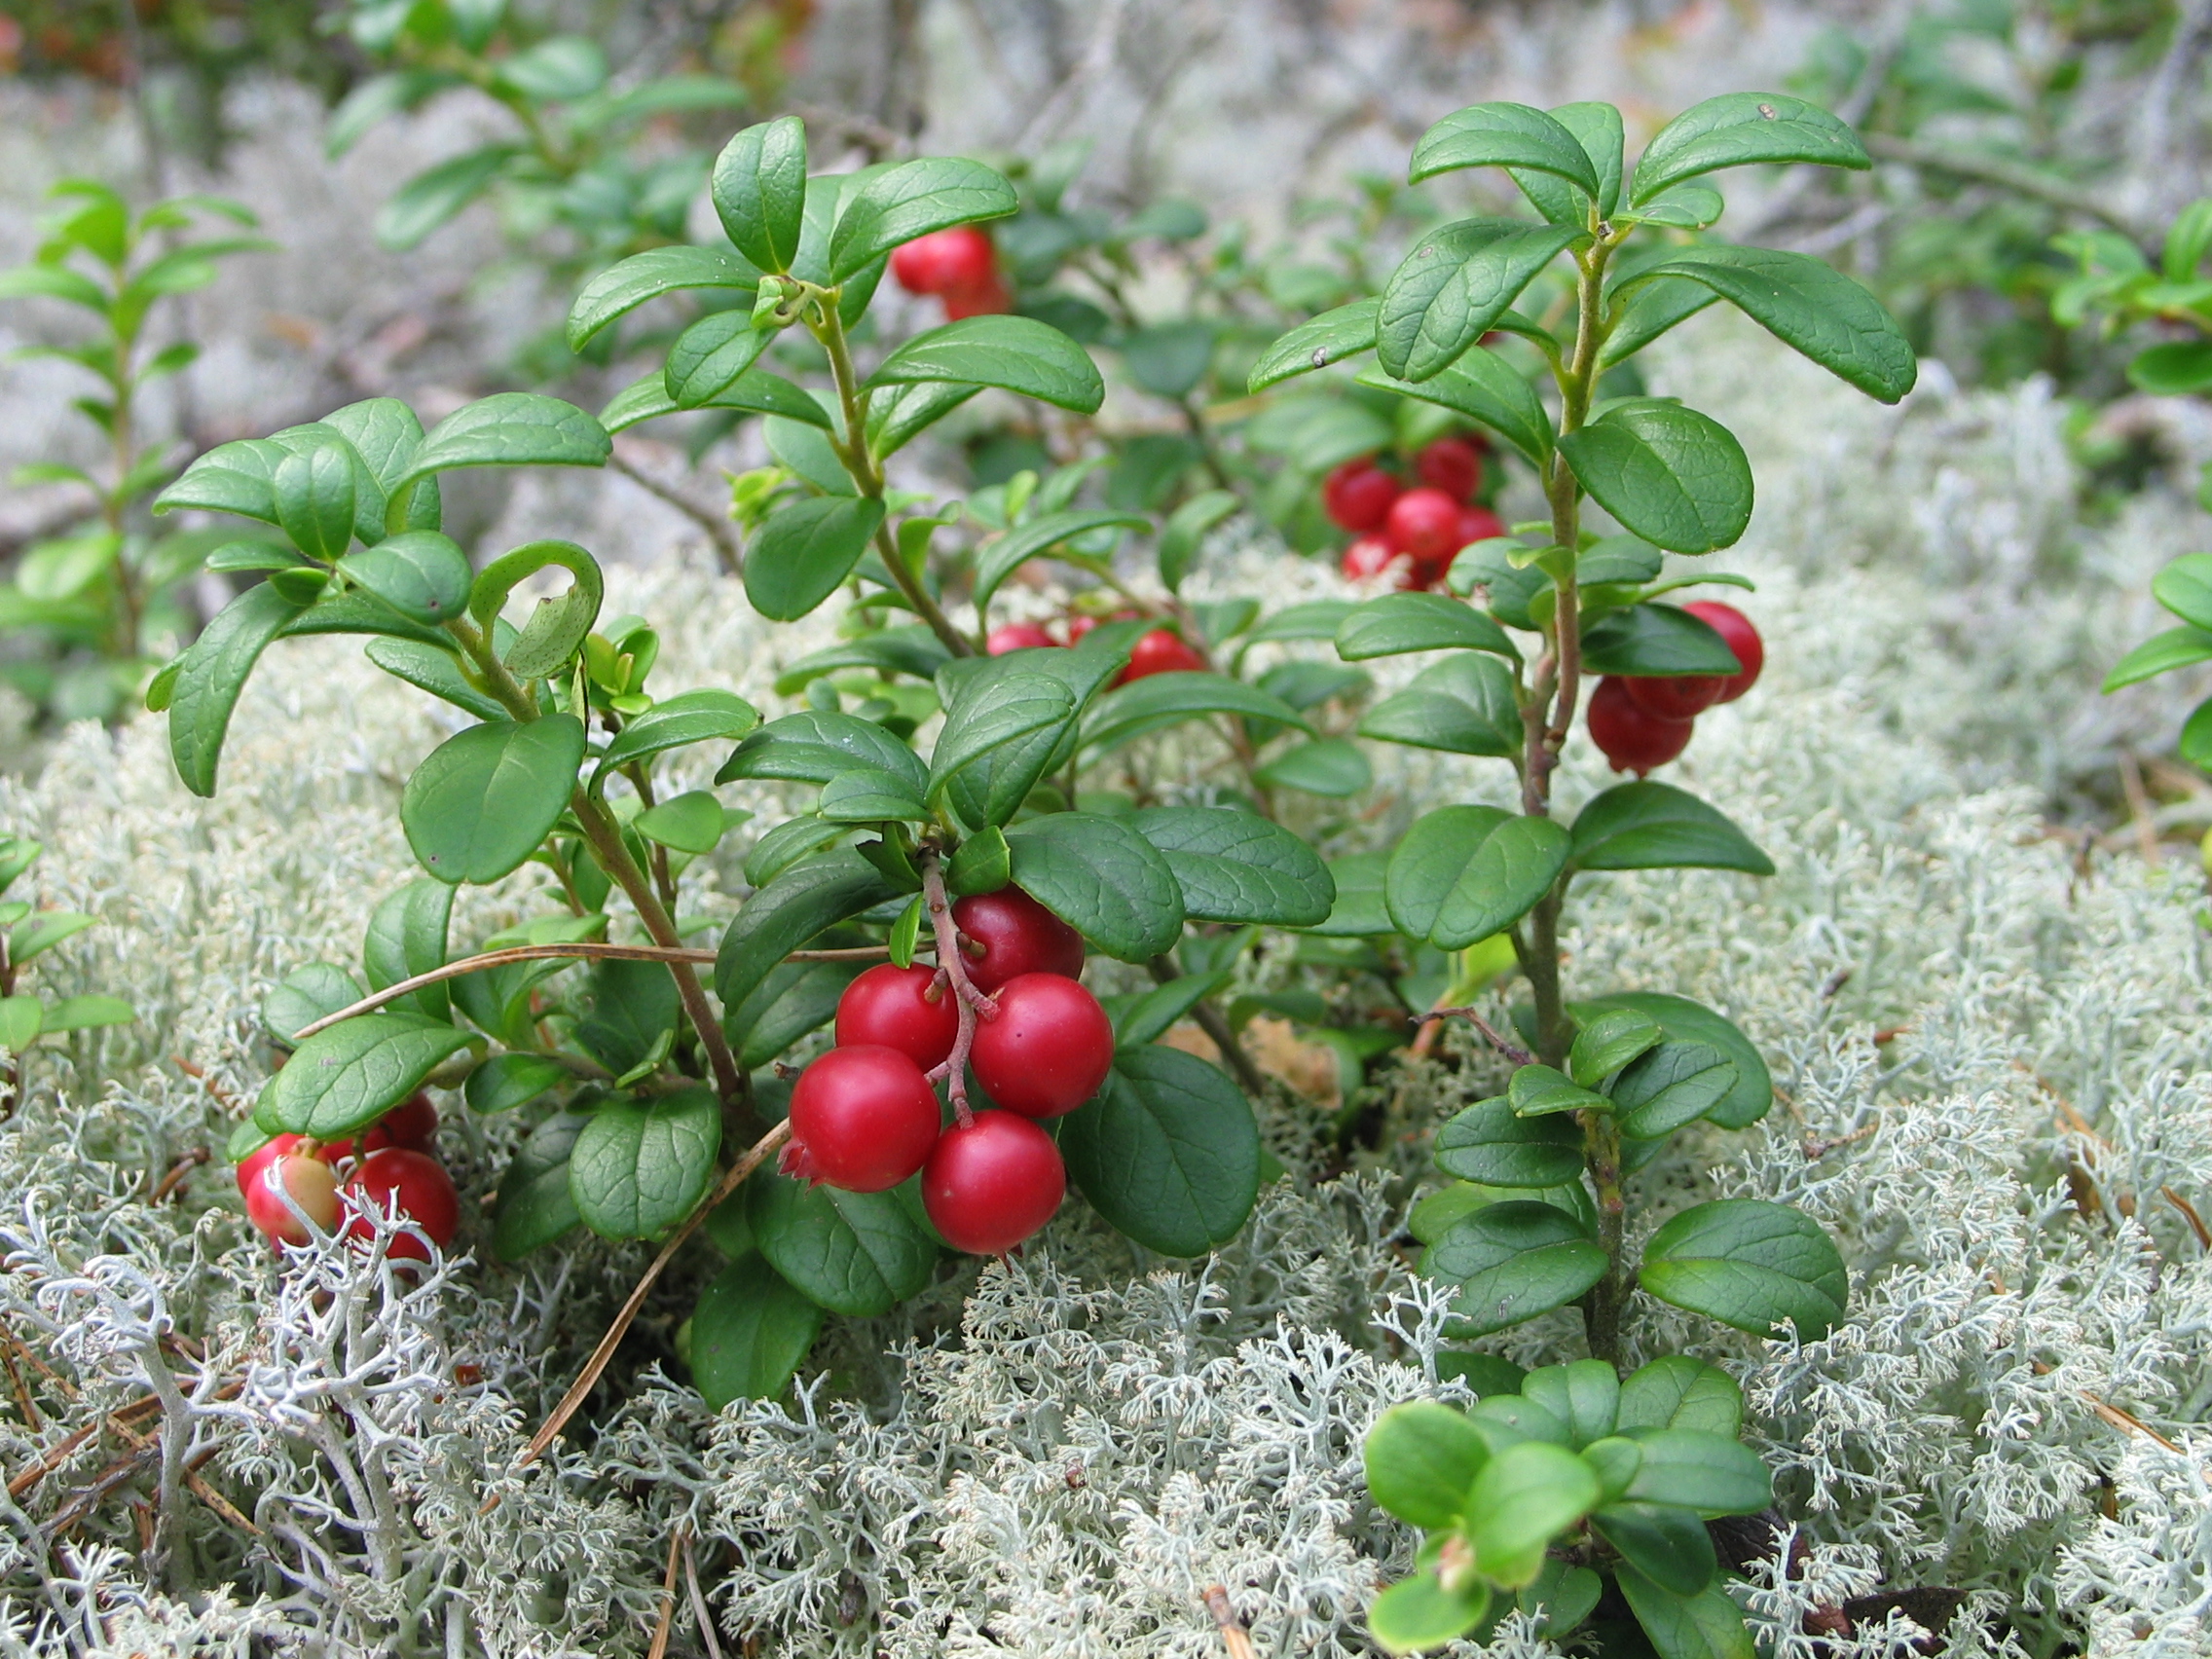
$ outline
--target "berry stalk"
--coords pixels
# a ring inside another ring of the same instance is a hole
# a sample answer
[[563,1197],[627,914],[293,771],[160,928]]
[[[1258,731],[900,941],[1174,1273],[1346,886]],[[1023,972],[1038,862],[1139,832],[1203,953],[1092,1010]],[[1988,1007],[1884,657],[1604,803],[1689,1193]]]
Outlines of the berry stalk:
[[965,1127],[975,1120],[966,1096],[965,1080],[979,1018],[995,1018],[998,1011],[996,1001],[977,988],[967,972],[959,929],[953,919],[937,849],[925,847],[920,854],[925,905],[937,943],[938,971],[956,1002],[959,1027],[948,1058],[926,1074],[930,1082],[945,1081],[958,1125]]

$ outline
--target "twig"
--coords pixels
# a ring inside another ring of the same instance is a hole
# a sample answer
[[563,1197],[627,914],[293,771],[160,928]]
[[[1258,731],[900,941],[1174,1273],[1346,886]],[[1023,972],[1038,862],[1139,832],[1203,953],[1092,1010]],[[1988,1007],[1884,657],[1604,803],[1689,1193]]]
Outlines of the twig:
[[945,1060],[926,1074],[930,1082],[945,1081],[957,1123],[964,1127],[974,1120],[965,1089],[966,1074],[978,1018],[996,1018],[998,1010],[995,1000],[979,991],[968,976],[957,924],[953,920],[937,850],[925,848],[921,861],[925,905],[937,942],[937,969],[956,1000],[957,1029],[953,1049]]
[[180,1158],[153,1188],[148,1198],[149,1204],[158,1204],[170,1196],[192,1170],[209,1161],[212,1156],[210,1149],[200,1147]]
[[2081,189],[2032,167],[1999,158],[1955,151],[1918,140],[1878,133],[1864,134],[1865,149],[1874,157],[2002,188],[2072,213],[2092,218],[2156,250],[2157,240],[2096,192]]
[[620,474],[678,510],[700,528],[711,541],[727,573],[742,576],[744,562],[741,544],[732,524],[672,485],[656,478],[623,456],[618,446],[609,456],[608,469]]
[[[718,951],[683,947],[580,941],[576,942],[511,946],[463,959],[401,980],[302,1028],[290,1038],[294,1045],[339,1022],[375,1010],[423,987],[491,968],[528,960],[563,958],[630,960],[711,965],[718,959]],[[860,946],[790,952],[784,961],[855,961],[887,959],[887,946]]]
[[100,1427],[96,1419],[73,1431],[42,1457],[11,1480],[7,1488],[10,1497],[19,1498],[29,1492],[48,1474],[57,1468]]
[[[1219,1011],[1202,999],[1190,1010],[1193,1017],[1227,1061],[1244,1090],[1255,1099],[1265,1099],[1267,1092],[1266,1080],[1242,1049],[1240,1043]],[[1172,961],[1164,955],[1153,957],[1147,966],[1157,982],[1166,984],[1182,977]]]
[[686,1538],[683,1548],[683,1564],[689,1599],[708,1654],[710,1659],[723,1659],[713,1620],[703,1593],[690,1541]]
[[[648,1292],[677,1251],[709,1213],[740,1186],[790,1135],[789,1120],[776,1124],[735,1162],[719,1184],[678,1229],[641,1277],[576,1379],[518,1460],[517,1468],[535,1461],[558,1436],[594,1386],[643,1305]],[[496,1493],[483,1507],[486,1512],[498,1502]]]
[[2132,750],[2122,746],[2119,753],[2118,767],[2140,855],[2146,864],[2157,866],[2160,861],[2157,833],[2140,764]]
[[1254,1659],[1254,1646],[1243,1624],[1236,1615],[1224,1585],[1214,1584],[1206,1587],[1202,1594],[1204,1604],[1215,1621],[1224,1646],[1230,1659]]
[[208,1093],[225,1111],[234,1115],[242,1115],[240,1102],[209,1076],[203,1068],[178,1055],[172,1055],[172,1062],[184,1074],[203,1084]]
[[662,1602],[653,1639],[648,1651],[648,1659],[664,1659],[672,1632],[674,1616],[677,1604],[676,1584],[681,1551],[688,1530],[687,1524],[680,1524],[672,1534],[662,1587]]
[[1428,1014],[1415,1017],[1420,1021],[1441,1020],[1455,1015],[1466,1017],[1501,1056],[1516,1067],[1534,1064],[1534,1057],[1530,1052],[1505,1038],[1473,1006],[1433,1009]]

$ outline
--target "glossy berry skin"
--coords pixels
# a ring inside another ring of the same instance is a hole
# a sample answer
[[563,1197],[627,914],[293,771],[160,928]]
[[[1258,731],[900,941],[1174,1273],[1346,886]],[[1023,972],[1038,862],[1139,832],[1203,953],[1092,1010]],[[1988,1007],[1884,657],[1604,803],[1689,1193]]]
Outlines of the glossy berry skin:
[[[458,1225],[461,1204],[454,1184],[442,1164],[428,1154],[410,1148],[391,1147],[371,1153],[358,1163],[339,1192],[348,1215],[342,1235],[363,1249],[373,1242],[375,1234],[366,1212],[373,1206],[379,1215],[394,1215],[415,1225],[441,1251],[450,1245]],[[387,1259],[428,1261],[430,1248],[412,1232],[393,1235],[387,1249]]]
[[1324,512],[1337,527],[1359,535],[1380,530],[1405,486],[1393,475],[1377,467],[1371,458],[1361,458],[1339,465],[1326,476],[1321,490]]
[[1634,771],[1640,777],[1677,758],[1689,744],[1695,722],[1662,719],[1647,712],[1635,700],[1619,676],[1604,677],[1591,699],[1586,717],[1591,737],[1616,771]]
[[986,638],[987,655],[998,656],[1019,649],[1057,646],[1058,643],[1039,624],[1027,622],[1010,622],[993,629]]
[[1052,1138],[1029,1120],[1002,1110],[977,1113],[971,1124],[949,1129],[942,1135],[922,1172],[922,1194],[927,1214],[941,1235],[956,1249],[979,1255],[1001,1255],[1034,1235],[1051,1218],[1065,1195],[1065,1167]]
[[392,1145],[426,1151],[434,1145],[439,1120],[436,1108],[424,1092],[419,1090],[400,1105],[386,1114],[376,1125],[384,1130]]
[[1643,711],[1658,718],[1675,720],[1688,720],[1718,701],[1728,681],[1720,676],[1670,676],[1666,677],[1623,677],[1622,682],[1629,694]]
[[1459,437],[1444,437],[1424,447],[1416,460],[1415,472],[1421,484],[1441,490],[1460,503],[1468,502],[1482,483],[1483,461],[1481,453],[1471,442]]
[[271,1164],[302,1144],[304,1137],[291,1133],[279,1133],[250,1153],[236,1165],[236,1176],[241,1198],[250,1198],[253,1184]]
[[[252,1225],[274,1243],[306,1244],[316,1230],[327,1232],[337,1225],[341,1205],[336,1175],[323,1160],[295,1151],[282,1151],[266,1161],[250,1181],[241,1180],[247,1215]],[[286,1193],[313,1226],[305,1226],[285,1200]]]
[[996,991],[997,1016],[979,1019],[970,1056],[977,1080],[997,1105],[1030,1119],[1057,1117],[1076,1109],[1096,1093],[1111,1066],[1114,1049],[1113,1025],[1094,996],[1076,980],[1048,973],[1016,976]]
[[1161,673],[1203,671],[1204,662],[1191,646],[1172,631],[1162,628],[1144,633],[1132,645],[1129,662],[1114,682],[1118,686]]
[[952,917],[959,931],[982,949],[967,951],[966,972],[977,989],[990,993],[1018,976],[1043,973],[1074,978],[1081,975],[1087,951],[1082,935],[1019,888],[1010,885],[995,892],[959,899],[952,906]]
[[889,267],[895,280],[908,293],[942,295],[965,289],[973,290],[996,280],[996,253],[988,234],[974,226],[958,226],[918,237],[894,250]]
[[949,1056],[958,1031],[958,1009],[949,988],[936,985],[937,970],[916,964],[904,969],[886,963],[869,968],[848,986],[838,1001],[834,1032],[839,1047],[867,1046],[890,1048],[903,1052],[926,1073]]
[[1716,602],[1698,602],[1685,605],[1682,608],[1705,621],[1719,633],[1742,666],[1743,672],[1727,678],[1716,701],[1720,703],[1732,702],[1748,692],[1758,679],[1764,660],[1763,641],[1748,617],[1731,606]]
[[1448,562],[1458,550],[1461,504],[1444,492],[1427,486],[1406,492],[1391,507],[1384,528],[1384,537],[1393,549],[1410,555],[1419,567]]
[[897,1049],[872,1044],[834,1048],[809,1064],[793,1088],[789,1111],[793,1136],[780,1164],[785,1173],[852,1192],[876,1192],[895,1187],[919,1170],[937,1139],[942,1120],[939,1101],[914,1058]]
[[1380,535],[1366,535],[1358,537],[1346,546],[1340,557],[1340,568],[1346,576],[1355,579],[1370,579],[1387,572],[1394,559],[1404,562],[1410,573],[1410,562],[1396,552]]

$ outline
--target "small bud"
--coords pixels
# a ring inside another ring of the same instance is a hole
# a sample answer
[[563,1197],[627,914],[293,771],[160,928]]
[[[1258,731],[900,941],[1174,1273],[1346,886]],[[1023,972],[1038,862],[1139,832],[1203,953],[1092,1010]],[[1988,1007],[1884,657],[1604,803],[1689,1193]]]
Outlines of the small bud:
[[758,329],[781,325],[780,310],[794,290],[780,276],[764,276],[759,283],[751,318],[752,327]]
[[1439,1583],[1449,1593],[1458,1595],[1472,1583],[1476,1567],[1473,1548],[1464,1537],[1456,1533],[1445,1540],[1439,1552],[1437,1566]]

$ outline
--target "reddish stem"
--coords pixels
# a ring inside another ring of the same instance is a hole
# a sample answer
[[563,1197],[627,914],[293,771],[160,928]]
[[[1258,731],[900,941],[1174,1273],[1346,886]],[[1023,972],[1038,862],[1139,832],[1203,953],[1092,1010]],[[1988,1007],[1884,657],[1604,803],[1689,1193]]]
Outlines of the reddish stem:
[[963,1127],[974,1122],[964,1084],[978,1018],[996,1018],[998,1009],[994,999],[977,989],[967,973],[961,939],[942,879],[940,856],[934,848],[924,848],[921,860],[925,903],[937,943],[938,971],[956,998],[958,1021],[955,1043],[947,1059],[926,1074],[930,1082],[945,1081],[957,1123]]

